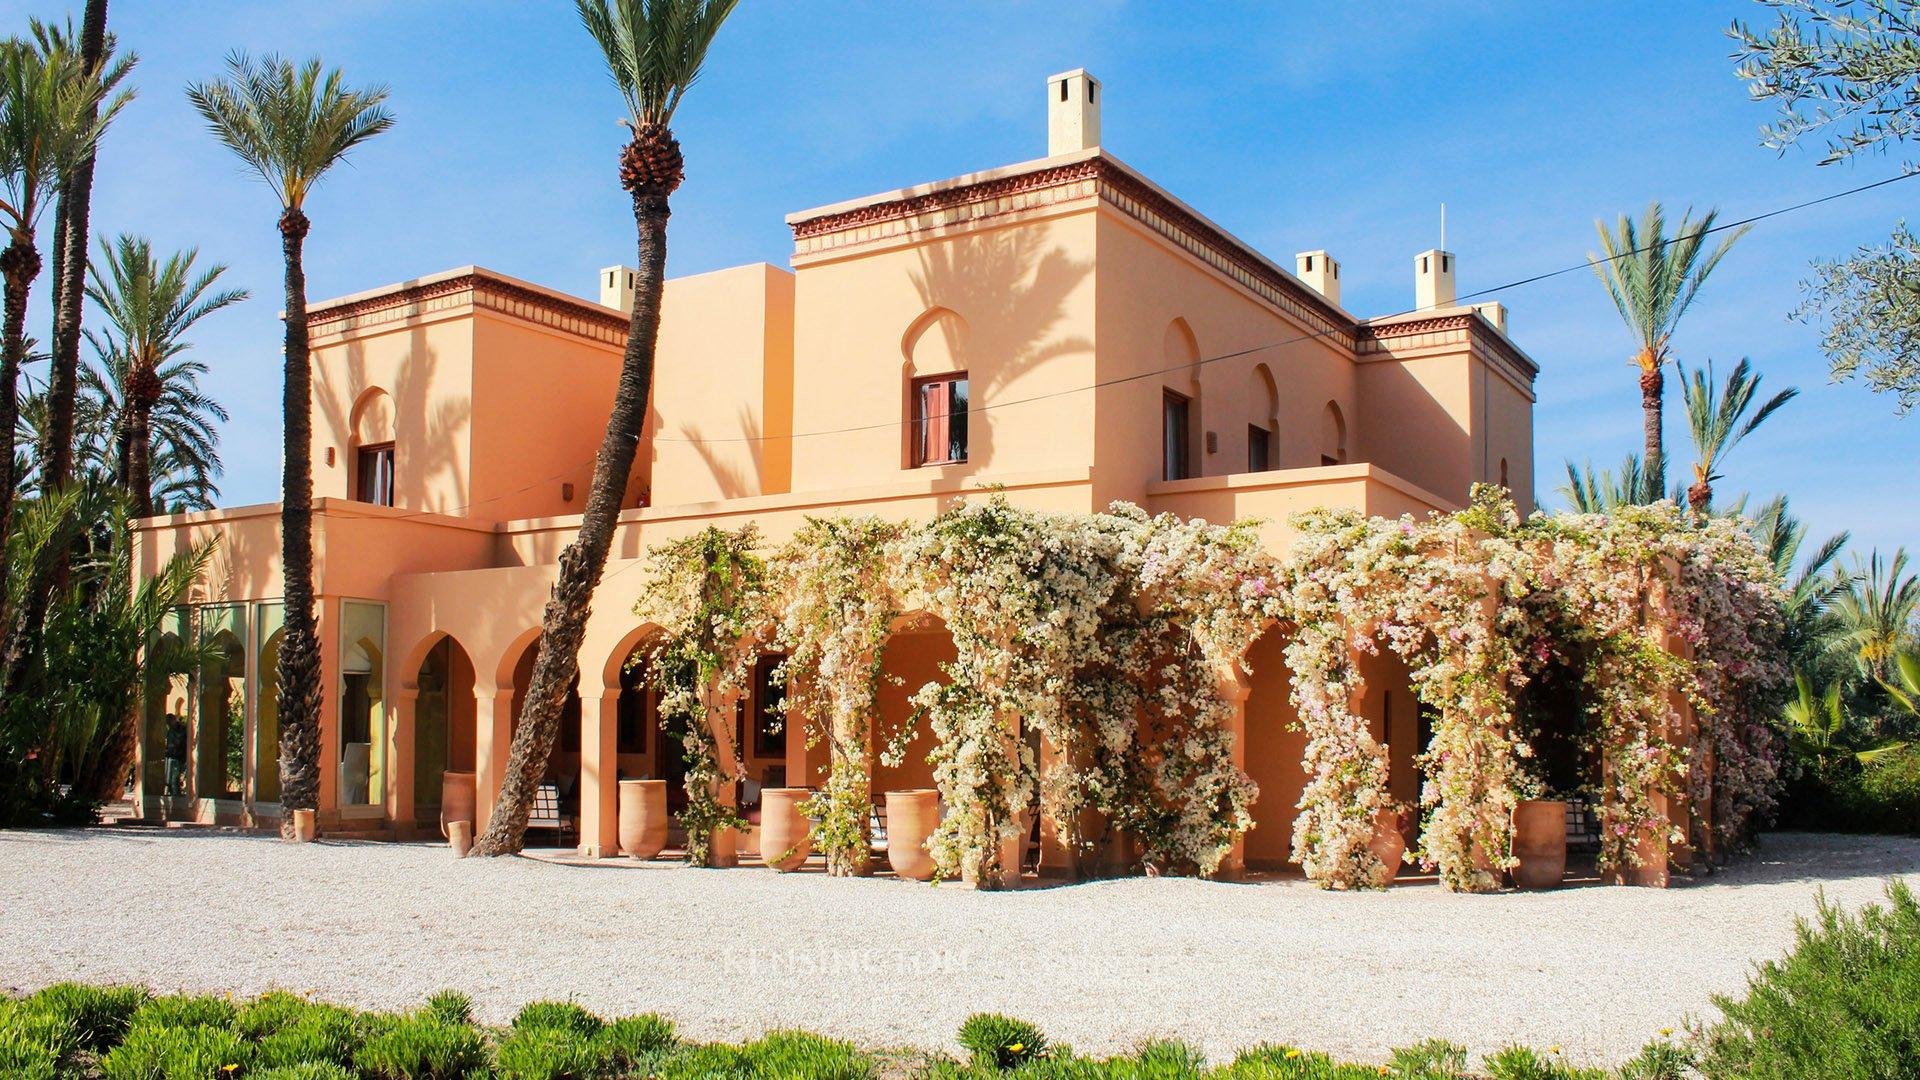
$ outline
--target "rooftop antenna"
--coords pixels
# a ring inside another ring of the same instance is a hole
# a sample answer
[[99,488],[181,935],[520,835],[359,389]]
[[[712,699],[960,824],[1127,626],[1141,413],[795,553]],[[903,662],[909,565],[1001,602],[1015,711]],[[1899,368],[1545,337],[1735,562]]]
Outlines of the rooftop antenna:
[[1446,213],[1445,202],[1440,202],[1440,217],[1439,248],[1444,251],[1446,247],[1445,231],[1446,225]]

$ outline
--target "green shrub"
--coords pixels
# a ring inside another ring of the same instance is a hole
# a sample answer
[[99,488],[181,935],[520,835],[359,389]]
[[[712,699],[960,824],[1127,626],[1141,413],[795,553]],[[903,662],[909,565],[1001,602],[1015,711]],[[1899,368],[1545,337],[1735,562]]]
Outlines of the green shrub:
[[1781,821],[1790,827],[1828,831],[1920,836],[1920,749],[1911,748],[1882,755],[1865,766],[1848,757],[1829,762],[1809,763],[1788,785],[1782,799]]
[[449,989],[437,992],[428,998],[425,1005],[426,1011],[444,1023],[453,1024],[471,1024],[473,1020],[473,1003],[470,996],[460,991]]
[[57,1074],[60,1062],[72,1052],[76,1045],[72,1026],[59,1018],[6,999],[0,999],[0,1076],[25,1080],[52,1080]]
[[1008,1070],[1045,1055],[1047,1048],[1045,1036],[1035,1025],[999,1014],[977,1013],[967,1018],[959,1029],[957,1038],[976,1064],[990,1065],[1001,1070]]
[[612,1067],[629,1071],[638,1071],[641,1063],[652,1059],[671,1048],[677,1040],[672,1022],[656,1014],[643,1014],[619,1019],[606,1024],[596,1036]]
[[237,1016],[237,1010],[230,1000],[207,995],[170,994],[150,997],[135,1011],[129,1027],[150,1026],[170,1028],[201,1027],[231,1027]]
[[608,1070],[606,1050],[592,1037],[566,1027],[518,1026],[507,1032],[499,1041],[496,1056],[499,1077],[503,1080],[594,1080]]
[[309,1004],[304,1010],[259,1041],[256,1060],[264,1066],[289,1066],[306,1062],[331,1063],[345,1066],[351,1064],[364,1040],[361,1020],[350,1010],[331,1005]]
[[92,1052],[101,1052],[124,1035],[135,1012],[149,997],[148,991],[139,987],[117,986],[98,987],[69,982],[49,986],[24,999],[20,1006],[56,1019],[70,1027],[76,1047]]
[[587,1037],[597,1034],[604,1023],[599,1017],[574,1002],[534,1001],[525,1005],[514,1018],[511,1025],[516,1029],[562,1029]]
[[429,1014],[422,1013],[398,1019],[360,1048],[353,1059],[358,1068],[378,1080],[462,1080],[470,1071],[483,1069],[487,1063],[486,1045],[480,1033],[471,1026],[445,1023]]
[[799,1031],[779,1031],[740,1046],[740,1055],[752,1076],[771,1078],[805,1078],[809,1080],[862,1080],[875,1074],[875,1061],[848,1042]]
[[248,1071],[245,1080],[358,1080],[357,1074],[340,1064],[329,1062],[310,1062],[302,1064],[286,1065]]
[[105,1080],[213,1080],[243,1073],[251,1061],[253,1048],[232,1030],[218,1025],[169,1025],[135,1019],[123,1041],[100,1060],[100,1071]]
[[1624,1063],[1618,1071],[1620,1080],[1687,1080],[1695,1064],[1693,1052],[1686,1046],[1672,1042],[1663,1037],[1646,1043],[1637,1055]]
[[653,1066],[653,1075],[660,1080],[753,1080],[750,1066],[738,1049],[722,1045],[689,1045],[683,1044]]
[[1483,1065],[1491,1080],[1605,1080],[1605,1070],[1577,1069],[1560,1062],[1550,1055],[1543,1055],[1528,1048],[1519,1046],[1509,1046],[1485,1058]]
[[1378,1080],[1380,1068],[1335,1062],[1324,1054],[1281,1045],[1262,1045],[1243,1052],[1231,1063],[1213,1074],[1223,1080]]
[[274,990],[238,1007],[233,1024],[234,1030],[244,1037],[255,1040],[267,1037],[289,1026],[313,1009],[332,1007],[318,1005],[302,997],[286,991]]
[[1714,999],[1725,1018],[1708,1032],[1700,1069],[1707,1077],[1761,1080],[1809,1077],[1907,1077],[1920,1075],[1920,904],[1907,884],[1895,879],[1886,886],[1887,905],[1868,904],[1853,916],[1820,896],[1814,920],[1798,920],[1795,946],[1783,959],[1762,964],[1750,979],[1746,997],[1737,1000],[1722,996]]
[[1394,1051],[1390,1063],[1391,1075],[1399,1080],[1453,1080],[1468,1073],[1469,1052],[1466,1047],[1443,1039],[1433,1038]]

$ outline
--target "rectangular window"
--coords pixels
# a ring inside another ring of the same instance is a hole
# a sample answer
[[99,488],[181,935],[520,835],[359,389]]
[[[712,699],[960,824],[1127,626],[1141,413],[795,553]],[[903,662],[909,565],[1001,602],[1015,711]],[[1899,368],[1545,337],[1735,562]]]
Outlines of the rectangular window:
[[1163,397],[1163,480],[1178,480],[1190,477],[1189,398],[1167,389]]
[[968,411],[968,380],[965,372],[916,380],[912,385],[912,466],[960,463],[967,461]]
[[360,448],[357,453],[356,470],[356,500],[383,506],[393,506],[394,456],[394,443],[385,443]]
[[785,712],[786,690],[784,677],[778,670],[785,656],[762,656],[756,665],[754,700],[756,715],[753,749],[753,756],[763,758],[784,758],[786,753],[786,716]]
[[1248,434],[1248,472],[1257,472],[1272,469],[1270,431],[1256,425],[1249,425]]
[[377,805],[385,796],[384,748],[385,744],[384,670],[386,607],[382,604],[356,601],[341,601],[340,669],[339,800],[343,806]]

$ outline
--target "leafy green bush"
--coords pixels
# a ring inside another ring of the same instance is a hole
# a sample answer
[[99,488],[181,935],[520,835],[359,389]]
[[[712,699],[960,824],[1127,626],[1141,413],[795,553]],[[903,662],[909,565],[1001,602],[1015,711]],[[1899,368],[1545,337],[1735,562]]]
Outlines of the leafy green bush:
[[1762,964],[1751,977],[1745,998],[1715,997],[1724,1019],[1708,1032],[1700,1069],[1707,1077],[1749,1080],[1826,1077],[1890,1078],[1920,1076],[1920,904],[1905,881],[1894,880],[1886,886],[1887,905],[1868,904],[1853,916],[1820,896],[1814,920],[1798,920],[1795,948],[1780,960]]
[[429,1014],[422,1013],[401,1018],[367,1041],[355,1055],[354,1062],[360,1070],[379,1080],[463,1080],[469,1071],[487,1066],[487,1049],[482,1035],[471,1026],[445,1023]]
[[306,1008],[259,1041],[256,1058],[259,1064],[267,1066],[288,1066],[308,1062],[351,1065],[364,1040],[363,1025],[352,1011],[335,1006],[308,1003]]
[[203,1025],[171,1025],[135,1019],[124,1040],[100,1059],[100,1071],[105,1080],[207,1080],[243,1073],[252,1058],[252,1047],[237,1034],[225,1026]]
[[1324,1054],[1281,1045],[1262,1045],[1243,1052],[1231,1063],[1214,1073],[1221,1080],[1378,1080],[1380,1068],[1338,1063]]
[[1556,1060],[1550,1055],[1543,1055],[1529,1048],[1518,1046],[1509,1046],[1485,1058],[1483,1065],[1491,1080],[1605,1080],[1605,1070],[1576,1069]]
[[597,1033],[604,1023],[599,1017],[574,1002],[536,1001],[526,1004],[511,1022],[514,1029],[561,1029],[589,1037]]
[[497,1048],[498,1075],[504,1080],[593,1080],[607,1072],[608,1055],[604,1046],[591,1036],[565,1026],[534,1025],[517,1025],[501,1038]]
[[976,1064],[990,1065],[1001,1070],[1012,1069],[1046,1054],[1047,1042],[1043,1033],[1033,1024],[999,1014],[977,1013],[968,1017],[959,1028],[957,1038]]
[[1394,1050],[1391,1060],[1390,1074],[1398,1080],[1452,1080],[1467,1073],[1469,1053],[1466,1047],[1443,1039],[1427,1039],[1412,1046]]
[[596,1036],[612,1067],[627,1071],[639,1071],[641,1063],[652,1059],[671,1048],[676,1040],[673,1023],[657,1014],[644,1014],[623,1018],[607,1023]]
[[1620,1080],[1687,1080],[1695,1063],[1693,1053],[1687,1046],[1669,1041],[1664,1036],[1646,1044],[1637,1055],[1624,1063],[1618,1071]]
[[55,1019],[70,1028],[74,1043],[78,1048],[93,1052],[101,1052],[124,1035],[135,1012],[149,997],[148,991],[141,987],[111,986],[100,987],[68,982],[46,987],[23,1000],[20,1006]]
[[238,1007],[233,1024],[234,1030],[244,1037],[257,1040],[271,1035],[293,1024],[313,1009],[332,1007],[319,1005],[287,991],[275,990],[266,993],[257,998]]
[[662,1080],[753,1080],[751,1067],[738,1049],[723,1045],[708,1044],[704,1045],[684,1045],[665,1057],[653,1067],[653,1075]]
[[342,1065],[329,1062],[309,1062],[304,1064],[287,1065],[249,1071],[246,1075],[246,1080],[359,1080],[354,1072]]
[[51,1080],[57,1075],[59,1064],[75,1047],[73,1027],[59,1018],[6,999],[0,999],[0,1076],[25,1080]]
[[211,1027],[227,1028],[233,1025],[237,1016],[237,1009],[230,1000],[209,995],[168,994],[149,998],[134,1011],[129,1027],[149,1026],[166,1028]]
[[875,1073],[875,1062],[850,1043],[800,1031],[778,1031],[739,1047],[741,1056],[755,1077],[804,1078],[808,1080],[864,1080]]
[[473,1020],[473,1003],[470,996],[457,990],[448,989],[437,992],[428,998],[425,1005],[425,1010],[436,1018],[447,1024],[471,1024]]
[[1791,827],[1815,830],[1898,835],[1920,835],[1920,749],[1910,748],[1886,753],[1864,766],[1850,757],[1829,762],[1809,763],[1789,785],[1783,797],[1782,821]]

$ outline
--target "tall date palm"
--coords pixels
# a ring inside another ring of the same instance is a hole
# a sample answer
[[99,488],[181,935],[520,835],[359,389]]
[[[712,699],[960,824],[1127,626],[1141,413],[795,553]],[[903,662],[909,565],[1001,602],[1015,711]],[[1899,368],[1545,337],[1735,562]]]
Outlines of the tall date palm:
[[101,309],[110,325],[108,355],[118,358],[122,404],[117,433],[125,456],[119,471],[134,518],[154,514],[151,418],[168,390],[163,375],[170,361],[190,347],[184,335],[204,317],[248,298],[246,289],[214,289],[227,267],[218,264],[195,276],[196,249],[172,254],[163,262],[157,260],[147,238],[123,234],[112,244],[102,241],[99,257],[93,265],[87,294]]
[[1631,361],[1638,367],[1643,417],[1642,481],[1644,502],[1661,499],[1666,486],[1663,415],[1664,399],[1664,368],[1671,358],[1669,339],[1705,281],[1731,247],[1751,226],[1741,226],[1709,249],[1707,238],[1714,230],[1718,211],[1710,211],[1696,223],[1686,211],[1671,237],[1667,235],[1665,209],[1655,201],[1637,223],[1623,215],[1611,229],[1603,220],[1595,222],[1603,254],[1589,257],[1593,268],[1640,347]]
[[1679,366],[1685,412],[1696,455],[1693,482],[1686,491],[1689,507],[1697,514],[1706,514],[1712,506],[1712,482],[1722,478],[1718,470],[1729,453],[1776,411],[1799,394],[1798,388],[1788,387],[1755,406],[1762,377],[1753,371],[1750,360],[1742,358],[1723,384],[1715,382],[1711,359],[1705,368],[1688,372],[1684,365]]
[[537,654],[498,799],[484,833],[474,843],[472,854],[507,855],[521,850],[534,794],[555,740],[564,701],[578,673],[578,651],[594,591],[603,573],[650,398],[664,279],[669,198],[684,179],[684,159],[669,124],[684,95],[699,74],[710,45],[738,0],[576,0],[580,18],[603,52],[610,73],[628,106],[631,138],[620,156],[619,179],[631,198],[638,239],[637,281],[629,332],[613,406],[595,468],[579,534],[560,556],[558,577],[544,611]]
[[[79,57],[59,35],[41,34],[38,43],[12,39],[0,43],[0,225],[7,229],[7,245],[0,252],[0,279],[4,279],[4,306],[0,310],[0,544],[10,535],[16,486],[14,448],[20,369],[26,354],[25,322],[31,285],[43,266],[36,242],[36,229],[49,201],[98,141],[107,124],[129,98],[124,93],[108,99],[106,85],[87,74]],[[0,560],[0,595],[5,593],[8,570]]]
[[186,94],[218,139],[263,180],[280,200],[282,211],[277,222],[284,258],[284,288],[282,556],[285,585],[285,629],[276,672],[279,714],[283,835],[292,836],[292,811],[317,807],[320,761],[321,662],[314,607],[310,385],[311,377],[302,246],[311,226],[303,205],[316,182],[353,149],[392,126],[385,87],[348,88],[338,68],[324,72],[318,58],[299,64],[270,54],[257,61],[240,52],[228,56],[227,78],[190,86]]

